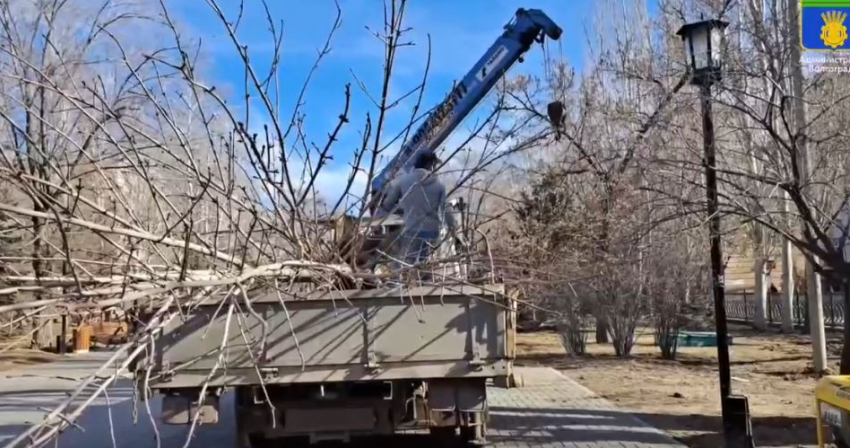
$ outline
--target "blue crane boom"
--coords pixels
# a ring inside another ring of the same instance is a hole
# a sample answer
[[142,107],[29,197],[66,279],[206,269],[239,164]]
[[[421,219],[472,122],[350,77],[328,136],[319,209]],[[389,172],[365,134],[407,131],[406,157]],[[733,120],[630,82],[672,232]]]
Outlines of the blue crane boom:
[[372,201],[370,208],[373,212],[387,184],[399,170],[406,172],[410,170],[417,156],[422,153],[436,150],[486,96],[495,85],[535,42],[541,42],[545,35],[554,40],[558,40],[563,30],[539,9],[521,9],[517,11],[513,21],[505,26],[505,31],[479,60],[465,77],[458,82],[446,98],[435,108],[401,149],[381,171],[375,176],[371,184]]

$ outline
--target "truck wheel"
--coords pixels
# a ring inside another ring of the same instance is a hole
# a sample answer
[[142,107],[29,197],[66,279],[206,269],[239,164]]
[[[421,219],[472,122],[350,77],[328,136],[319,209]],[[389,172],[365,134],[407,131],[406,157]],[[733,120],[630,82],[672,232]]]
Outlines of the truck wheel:
[[266,438],[261,435],[257,434],[248,434],[243,431],[237,430],[236,435],[236,448],[264,448],[269,446],[269,442]]
[[246,425],[245,419],[250,417],[245,414],[245,409],[244,404],[248,402],[248,398],[247,391],[241,388],[237,388],[235,392],[235,397],[234,401],[235,409],[234,415],[235,423],[235,444],[236,448],[263,448],[269,444],[263,434],[253,433],[249,432],[250,425]]
[[237,429],[235,437],[235,444],[234,444],[236,448],[253,448],[251,443],[250,438],[247,434]]
[[237,413],[236,420],[236,431],[235,437],[236,439],[235,444],[236,448],[259,448],[255,443],[255,438],[251,436],[251,434],[246,431],[243,425],[242,419]]
[[429,428],[430,434],[437,444],[436,446],[447,448],[455,445],[457,441],[457,433],[455,427],[442,427],[434,426]]

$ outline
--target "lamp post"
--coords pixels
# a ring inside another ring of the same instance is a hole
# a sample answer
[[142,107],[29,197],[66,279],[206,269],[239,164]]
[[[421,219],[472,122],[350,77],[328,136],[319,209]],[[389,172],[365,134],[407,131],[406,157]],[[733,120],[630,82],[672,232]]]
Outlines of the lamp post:
[[722,259],[719,207],[714,136],[714,127],[712,119],[711,86],[722,79],[722,61],[721,54],[725,30],[728,23],[718,20],[704,20],[684,25],[677,33],[683,39],[688,67],[692,74],[691,83],[699,86],[702,111],[704,154],[703,164],[705,168],[707,203],[710,243],[710,258],[715,315],[723,428],[727,448],[749,448],[754,446],[747,400],[745,396],[732,396],[731,391],[731,381],[727,322],[725,306],[725,284]]

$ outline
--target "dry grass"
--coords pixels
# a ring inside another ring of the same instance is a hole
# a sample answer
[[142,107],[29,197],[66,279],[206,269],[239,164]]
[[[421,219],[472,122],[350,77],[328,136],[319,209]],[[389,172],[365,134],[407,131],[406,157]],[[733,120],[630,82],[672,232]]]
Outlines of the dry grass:
[[[679,361],[661,360],[650,331],[644,328],[632,357],[625,359],[616,358],[610,345],[589,344],[587,357],[568,359],[555,333],[521,333],[518,338],[519,364],[540,364],[553,366],[592,390],[622,407],[636,412],[643,420],[666,431],[689,446],[697,448],[715,448],[723,445],[718,433],[720,429],[720,405],[717,375],[716,348],[681,347]],[[757,446],[784,447],[814,446],[814,388],[818,379],[809,373],[811,369],[809,338],[800,335],[756,334],[742,327],[734,327],[734,343],[731,348],[733,393],[746,395],[749,400]],[[839,341],[833,340],[830,347],[832,355],[837,355]],[[837,356],[830,356],[830,365],[837,370]]]

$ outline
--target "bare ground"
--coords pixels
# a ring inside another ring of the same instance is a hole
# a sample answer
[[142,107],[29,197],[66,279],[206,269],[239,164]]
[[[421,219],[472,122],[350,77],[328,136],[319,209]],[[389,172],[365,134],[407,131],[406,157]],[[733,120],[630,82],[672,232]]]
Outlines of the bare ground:
[[[716,348],[680,347],[678,361],[661,360],[650,329],[645,329],[641,335],[631,357],[627,359],[616,358],[612,346],[588,343],[588,356],[580,358],[567,358],[557,334],[549,332],[521,333],[518,338],[519,365],[547,365],[557,368],[573,379],[623,408],[634,411],[637,416],[649,424],[665,431],[692,448],[714,448],[722,446],[719,391],[717,373]],[[755,333],[743,327],[733,327],[734,342],[730,349],[732,361],[733,393],[746,395],[749,401],[757,447],[816,447],[814,412],[814,393],[817,377],[811,374],[809,337],[774,333]],[[830,366],[837,371],[837,356],[840,340],[830,339]]]
[[[0,354],[0,371],[5,371],[29,365],[45,363],[56,360],[57,355],[38,350],[20,349],[12,349]],[[3,344],[0,344],[1,349]]]

